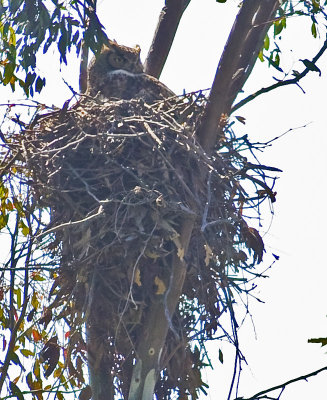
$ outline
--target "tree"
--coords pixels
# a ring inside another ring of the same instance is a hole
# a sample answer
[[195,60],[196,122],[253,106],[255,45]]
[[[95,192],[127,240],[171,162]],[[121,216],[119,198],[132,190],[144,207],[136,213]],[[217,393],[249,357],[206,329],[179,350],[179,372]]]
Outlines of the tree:
[[[231,289],[242,290],[235,280],[225,272],[228,265],[246,271],[257,261],[261,261],[263,250],[262,241],[256,229],[248,226],[242,215],[243,208],[266,197],[275,202],[275,195],[271,186],[266,183],[266,171],[278,172],[275,168],[249,163],[237,153],[237,147],[254,148],[244,137],[242,141],[234,137],[227,117],[241,105],[233,104],[251,71],[257,58],[266,56],[273,67],[280,70],[278,48],[271,51],[269,58],[261,49],[263,45],[269,52],[269,41],[266,35],[270,24],[274,23],[274,34],[279,35],[286,25],[286,13],[308,13],[313,21],[312,26],[316,27],[315,15],[323,11],[316,2],[301,4],[301,11],[292,9],[292,3],[286,2],[279,12],[279,18],[274,18],[280,2],[244,2],[238,15],[221,59],[208,101],[197,95],[188,99],[197,115],[203,111],[203,115],[198,121],[188,121],[188,128],[196,131],[197,139],[208,156],[227,150],[229,158],[221,167],[220,173],[229,170],[227,182],[220,180],[219,185],[225,184],[230,202],[227,206],[209,210],[206,203],[210,205],[211,187],[218,185],[217,176],[207,169],[205,163],[199,163],[191,157],[190,166],[194,164],[191,188],[198,188],[204,212],[200,213],[190,190],[185,189],[189,196],[181,200],[189,207],[185,212],[178,210],[159,224],[160,229],[156,232],[164,243],[161,247],[149,242],[155,249],[140,243],[136,253],[149,261],[154,272],[155,294],[146,304],[146,310],[138,323],[136,338],[132,338],[132,355],[129,359],[123,350],[114,354],[125,354],[124,362],[116,361],[119,366],[115,379],[128,386],[122,390],[126,398],[129,390],[129,398],[151,398],[154,390],[160,398],[168,398],[172,389],[178,389],[180,399],[189,392],[196,399],[196,389],[204,389],[200,371],[204,364],[200,350],[187,343],[191,332],[200,332],[203,339],[210,338],[217,330],[217,318],[224,309],[229,310],[235,329],[234,336],[238,360],[242,358],[237,344],[236,327],[232,305]],[[14,16],[13,25],[19,24],[24,40],[17,45],[12,25],[4,25],[3,36],[8,58],[4,63],[3,83],[14,86],[17,80],[28,94],[41,90],[44,81],[33,72],[35,61],[33,55],[42,43],[40,30],[51,32],[45,48],[52,42],[57,43],[61,58],[65,62],[65,52],[72,42],[81,47],[83,42],[78,42],[79,29],[86,28],[85,35],[86,49],[89,45],[97,53],[103,41],[103,33],[95,12],[95,4],[82,7],[78,4],[71,4],[80,19],[76,19],[66,14],[67,10],[57,3],[51,17],[47,18],[47,9],[39,2],[33,13],[35,25],[31,27],[30,21],[22,19],[26,14],[19,12],[21,3],[8,10]],[[28,271],[32,249],[41,226],[33,210],[50,203],[39,203],[45,198],[45,193],[38,198],[34,192],[32,207],[28,191],[25,203],[8,200],[7,180],[3,187],[3,225],[7,225],[9,212],[15,207],[19,212],[13,235],[11,266],[12,282],[15,276],[17,259],[15,246],[18,239],[17,231],[30,235],[22,247],[26,249],[25,284],[26,289],[23,302],[18,301],[19,291],[11,285],[8,289],[10,304],[8,313],[13,340],[8,348],[5,366],[14,360],[19,364],[13,350],[17,341],[16,332],[20,327],[28,306]],[[46,342],[41,353],[48,366],[44,376],[48,376],[54,371],[60,378],[64,366],[68,366],[70,376],[83,383],[81,349],[84,337],[78,329],[77,320],[86,321],[90,329],[95,331],[95,337],[100,337],[102,327],[87,318],[94,315],[94,309],[88,312],[82,306],[82,310],[75,308],[73,317],[65,315],[71,337],[67,351],[65,365],[60,365],[59,359],[60,353],[56,335],[50,335],[43,329],[41,333],[32,327],[26,336],[35,341]],[[224,230],[218,230],[219,234],[232,241],[232,248],[224,242],[224,250],[219,254],[210,241],[217,232],[212,230],[204,240],[200,259],[204,265],[217,273],[204,282],[212,285],[206,295],[215,293],[216,299],[225,296],[224,301],[211,304],[200,298],[200,292],[192,297],[190,291],[199,278],[204,279],[203,275],[187,269],[187,257],[190,239],[200,232],[205,236],[207,227],[213,227],[217,221],[211,213],[227,212]],[[189,2],[167,2],[159,21],[158,28],[146,64],[146,72],[159,76],[181,17]],[[101,355],[96,368],[90,364],[91,385],[94,398],[113,397],[115,381],[108,380],[108,368],[104,353],[98,351]],[[49,245],[55,246],[65,238],[76,246],[85,245],[86,237],[79,237],[72,231],[66,236],[61,236],[57,227],[70,222],[67,218],[53,225],[54,215],[52,213],[52,225],[45,232],[50,235],[56,232],[56,236]],[[287,84],[296,84],[309,72],[325,48],[326,44],[313,60],[307,60],[301,73],[294,72],[294,78],[277,82],[275,88]],[[14,140],[10,136],[7,144],[11,158],[4,171],[7,175],[11,168],[21,168],[28,159],[22,159],[11,144]],[[134,287],[132,296],[137,295],[137,290],[147,291],[141,275],[142,271],[134,263],[133,278],[126,276]],[[31,390],[39,390],[43,382],[38,368],[39,358],[34,363],[34,380],[30,374],[27,382]],[[63,299],[66,303],[58,303],[55,307],[72,308],[67,301],[72,295],[76,304],[79,287],[73,282],[77,275],[73,274],[70,280],[74,284],[67,298]],[[167,255],[158,254],[159,249],[168,251],[172,267],[169,271],[169,277],[159,275]],[[253,200],[239,184],[246,179],[259,187]],[[26,74],[25,81],[21,80],[15,75],[16,53],[21,56],[21,64]],[[58,294],[64,287],[62,269],[55,280],[54,292],[58,301],[62,299]],[[196,302],[202,302],[204,312],[199,314],[199,321],[191,321],[184,324],[185,319],[194,316]],[[176,376],[179,366],[174,365],[184,352],[184,376]],[[46,309],[44,316],[38,322],[48,326],[49,314],[54,309],[54,305]],[[15,301],[21,310],[21,318],[14,323]],[[33,307],[28,315],[33,320],[33,309],[38,310],[37,296],[34,291]],[[53,252],[51,264],[60,265],[60,253]],[[80,221],[87,222],[86,218],[100,216],[103,210],[98,208],[97,213],[83,216]],[[147,197],[134,185],[132,194],[141,196],[142,202]],[[247,262],[246,248],[255,253],[253,262]],[[20,391],[12,379],[10,391],[18,396]],[[163,42],[162,38],[168,28],[172,40]],[[38,21],[44,20],[56,22],[50,28],[42,22],[39,27]],[[155,133],[151,136],[159,145],[163,138]],[[182,170],[182,178],[176,185],[186,181],[187,171]],[[129,307],[134,323],[138,313]],[[238,218],[231,225],[232,214],[237,214]],[[92,292],[92,282],[86,278],[86,283]],[[63,108],[61,114],[64,122],[67,109]],[[43,279],[37,271],[33,280]],[[20,171],[25,179],[27,175],[25,168]],[[167,352],[164,365],[162,354],[163,350]],[[260,178],[254,177],[252,171],[259,172]],[[224,193],[219,199],[222,203],[226,198]],[[14,146],[23,145],[23,141],[17,141]],[[89,354],[96,352],[88,345]],[[93,229],[84,229],[87,236]],[[104,344],[96,341],[97,349]],[[160,193],[155,201],[160,203]],[[233,206],[237,198],[238,207]],[[176,163],[171,168],[176,171]],[[181,293],[184,301],[180,302]],[[176,308],[178,301],[181,308]],[[169,350],[171,342],[174,347]],[[173,106],[180,107],[178,102]],[[222,294],[218,293],[217,286]]]

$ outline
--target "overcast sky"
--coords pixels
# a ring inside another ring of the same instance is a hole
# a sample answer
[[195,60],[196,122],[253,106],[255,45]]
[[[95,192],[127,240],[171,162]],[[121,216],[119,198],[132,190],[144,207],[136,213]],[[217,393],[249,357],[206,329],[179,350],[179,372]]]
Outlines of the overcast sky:
[[[316,73],[309,74],[301,83],[306,95],[297,87],[286,87],[260,97],[236,112],[246,118],[246,125],[237,124],[234,129],[239,136],[247,133],[251,140],[264,142],[292,129],[289,133],[278,140],[259,157],[263,164],[274,166],[284,170],[277,183],[277,202],[273,204],[274,218],[267,207],[263,219],[263,227],[259,230],[264,236],[267,252],[264,262],[268,268],[272,260],[271,253],[279,254],[280,258],[268,272],[270,277],[257,282],[259,286],[256,293],[266,304],[261,304],[254,301],[250,304],[255,330],[249,317],[240,331],[240,346],[249,364],[244,366],[239,395],[250,396],[258,391],[310,372],[327,364],[325,350],[316,344],[307,344],[309,337],[327,337],[327,292],[326,287],[327,269],[325,251],[327,218],[325,208],[326,195],[327,147],[327,116],[325,94],[327,90],[327,57],[323,56],[317,64],[323,73],[321,77]],[[238,0],[231,0],[221,5],[212,0],[192,0],[184,16],[161,80],[177,93],[207,88],[211,86],[217,64],[237,11]],[[143,0],[106,0],[101,3],[101,21],[107,29],[108,36],[122,44],[133,46],[139,44],[144,58],[149,47],[163,1]],[[314,57],[325,37],[320,40],[311,39],[310,24],[299,18],[288,20],[287,35],[281,44],[288,68],[303,70],[303,64],[296,60]],[[214,371],[206,371],[210,387],[209,395],[212,400],[225,400],[228,392],[233,363],[234,349],[218,344],[211,346],[210,354],[216,367]],[[58,74],[59,64],[53,56],[50,63],[48,57],[43,57],[40,67],[49,79],[40,99],[48,104],[62,105],[71,94]],[[287,388],[282,400],[302,400],[327,398],[326,372],[319,376]],[[271,76],[281,77],[278,73],[258,63],[246,86],[246,93],[250,93],[273,82]],[[78,91],[78,64],[70,58],[69,65],[63,69],[67,81]],[[218,346],[223,350],[225,358],[224,366],[218,363]],[[7,96],[12,97],[8,91],[0,88]]]

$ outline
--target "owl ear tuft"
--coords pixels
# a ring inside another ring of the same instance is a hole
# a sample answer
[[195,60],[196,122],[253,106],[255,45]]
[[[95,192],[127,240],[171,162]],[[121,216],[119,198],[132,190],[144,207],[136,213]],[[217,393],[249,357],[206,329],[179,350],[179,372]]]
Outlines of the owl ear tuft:
[[116,40],[114,40],[108,39],[106,46],[109,48],[112,47],[116,47],[118,44]]

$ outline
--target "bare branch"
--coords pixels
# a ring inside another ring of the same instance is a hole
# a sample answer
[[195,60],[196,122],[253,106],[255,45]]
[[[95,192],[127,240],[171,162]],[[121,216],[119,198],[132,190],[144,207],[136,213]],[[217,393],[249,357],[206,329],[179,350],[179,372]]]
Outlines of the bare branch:
[[25,317],[29,298],[27,297],[26,297],[22,306],[21,314],[20,315],[11,332],[10,340],[7,351],[6,356],[1,368],[2,372],[1,376],[0,377],[0,393],[6,378],[8,375],[8,371],[14,350],[15,345],[16,343],[17,333]]
[[98,217],[102,214],[104,210],[102,205],[100,205],[97,212],[82,219],[77,221],[70,221],[66,223],[63,223],[50,229],[45,230],[44,232],[40,233],[36,236],[37,239],[42,237],[51,233],[53,233],[64,228],[69,227],[76,225],[78,225],[86,222]]
[[[263,93],[267,93],[279,87],[293,84],[297,84],[303,78],[311,71],[310,68],[306,67],[303,72],[297,75],[293,78],[278,82],[270,86],[263,88],[248,96],[242,100],[232,107],[231,114],[237,110],[243,106]],[[315,64],[319,58],[323,55],[327,48],[327,37],[323,45],[311,62]]]
[[327,366],[324,367],[319,369],[308,374],[292,379],[281,384],[262,391],[248,398],[240,397],[242,398],[237,398],[234,400],[256,400],[264,398],[268,398],[265,396],[263,397],[264,394],[271,392],[275,390],[281,389],[283,390],[286,386],[291,384],[302,380],[306,380],[311,377],[317,375],[323,371],[327,370]]
[[83,42],[81,52],[80,68],[79,81],[79,89],[82,94],[86,92],[87,88],[87,73],[88,59],[89,49],[85,42]]
[[166,0],[163,8],[160,14],[155,34],[148,54],[145,63],[145,72],[150,75],[159,78],[166,61],[174,39],[179,23],[184,12],[191,0]]

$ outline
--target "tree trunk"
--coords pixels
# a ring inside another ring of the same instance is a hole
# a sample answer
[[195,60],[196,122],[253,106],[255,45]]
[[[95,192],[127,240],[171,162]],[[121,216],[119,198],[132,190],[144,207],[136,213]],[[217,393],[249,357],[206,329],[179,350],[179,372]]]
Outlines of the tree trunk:
[[[172,318],[180,297],[186,274],[186,264],[181,254],[175,254],[173,258],[172,274],[170,280],[170,285],[164,296],[152,306],[149,312],[140,337],[141,339],[136,351],[136,363],[133,370],[132,380],[130,386],[129,400],[152,400],[158,375],[164,366],[161,363],[161,356],[163,352],[168,330],[171,326]],[[182,253],[186,254],[195,220],[191,216],[182,223],[180,235]]]

